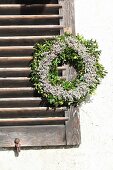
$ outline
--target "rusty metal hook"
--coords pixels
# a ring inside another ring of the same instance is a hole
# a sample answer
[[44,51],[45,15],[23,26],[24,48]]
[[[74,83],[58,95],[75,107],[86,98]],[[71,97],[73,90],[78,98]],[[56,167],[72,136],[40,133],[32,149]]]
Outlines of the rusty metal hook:
[[15,156],[18,157],[19,155],[20,149],[21,151],[20,146],[21,146],[20,143],[20,139],[19,138],[15,138],[14,142],[15,144]]

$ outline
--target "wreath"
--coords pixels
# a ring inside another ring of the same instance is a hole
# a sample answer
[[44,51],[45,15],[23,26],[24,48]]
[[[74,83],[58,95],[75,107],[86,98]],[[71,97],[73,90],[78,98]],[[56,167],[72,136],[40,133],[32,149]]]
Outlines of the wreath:
[[[85,40],[84,37],[79,35],[75,36],[68,34],[63,34],[65,35],[56,36],[54,40],[48,40],[42,43],[38,43],[33,47],[35,48],[33,60],[31,66],[32,71],[31,75],[31,79],[34,85],[36,90],[44,97],[45,97],[52,106],[59,106],[63,105],[67,106],[74,105],[78,105],[82,102],[86,100],[86,98],[92,94],[97,87],[98,83],[99,85],[101,80],[106,74],[106,72],[104,68],[99,62],[99,57],[101,52],[102,51],[98,50],[98,45],[96,41],[90,40]],[[68,65],[70,69],[72,66],[75,70],[76,75],[74,76],[73,74],[73,79],[71,80],[62,79],[59,75],[58,67],[64,65]]]

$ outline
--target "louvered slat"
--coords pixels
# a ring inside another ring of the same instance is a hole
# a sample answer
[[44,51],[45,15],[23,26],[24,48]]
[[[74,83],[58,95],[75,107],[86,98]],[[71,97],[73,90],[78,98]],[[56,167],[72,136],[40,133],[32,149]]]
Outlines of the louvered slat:
[[62,19],[62,16],[60,15],[4,15],[2,16],[1,14],[0,19],[0,21],[8,20],[10,22],[11,19],[12,21],[15,20],[19,20],[20,19],[25,20],[29,20],[32,19],[30,20],[37,19],[42,19],[40,20],[45,19],[58,19],[56,18],[61,19]]
[[48,25],[46,24],[53,25],[51,24],[55,25],[59,23],[59,19],[62,19],[62,15],[0,15],[0,25],[22,25],[20,24],[25,25]]
[[40,41],[51,39],[54,39],[54,36],[16,36],[14,37],[0,37],[0,46],[5,46],[6,45],[7,46],[9,44],[11,46],[15,44],[18,46],[19,45],[24,45],[22,46],[26,45],[24,46],[28,45],[26,46],[30,45],[30,46],[35,44],[36,43]]
[[42,118],[43,116],[47,117],[50,115],[48,114],[53,114],[53,116],[54,116],[58,115],[57,116],[61,114],[65,111],[66,111],[66,108],[64,107],[55,108],[45,107],[19,107],[15,108],[0,108],[0,116],[2,117],[6,117],[10,118],[9,115],[12,117],[15,117],[15,113],[17,118],[18,117],[21,116],[19,117],[29,116],[27,115],[32,114],[33,116],[33,117],[37,115],[41,116]]
[[[26,7],[30,8],[35,7],[40,7],[38,8],[42,7],[47,8],[52,8],[52,9],[56,8],[60,9],[58,8],[62,8],[62,6],[58,4],[1,4],[0,7],[0,9],[4,9],[2,10],[7,9],[5,10],[10,9],[12,10],[13,8],[17,10],[18,8],[21,9],[21,7],[28,8]],[[5,14],[6,14],[6,13],[5,12]]]
[[[56,1],[47,4],[43,3],[36,3],[36,2],[32,4],[27,2],[29,4],[23,4],[24,1],[21,1],[22,4],[10,4],[4,2],[4,4],[0,5],[0,80],[0,106],[3,110],[0,112],[4,113],[4,111],[10,113],[12,107],[14,116],[14,112],[16,116],[19,108],[23,114],[27,116],[26,121],[27,118],[32,120],[32,117],[31,118],[24,113],[27,111],[28,106],[34,107],[39,106],[39,104],[43,103],[42,106],[47,104],[40,98],[35,97],[39,96],[34,90],[30,82],[29,73],[30,75],[31,70],[29,66],[31,59],[32,61],[33,45],[37,42],[54,38],[54,35],[60,34],[60,30],[64,28],[60,24],[59,20],[62,19],[62,15],[59,15],[59,9],[63,7]],[[59,71],[65,70],[65,67],[58,67]],[[6,124],[7,124],[8,118],[6,121],[0,120]],[[33,121],[34,123],[36,119],[38,120],[40,118],[36,118]],[[33,112],[32,108],[29,113]],[[39,11],[43,9],[43,13]],[[62,116],[64,116],[64,112],[62,112]],[[43,112],[48,112],[43,109]],[[59,112],[55,112],[56,115]],[[33,114],[29,115],[33,116]],[[10,1],[5,1],[8,2]],[[22,88],[21,86],[22,83]],[[6,111],[5,109],[6,106]],[[22,121],[17,121],[20,122]]]
[[1,98],[8,97],[6,98],[12,97],[16,97],[14,98],[20,97],[24,97],[22,96],[27,97],[31,97],[35,96],[34,88],[30,87],[22,87],[16,88],[18,87],[14,88],[0,88],[0,96]]
[[[28,67],[13,67],[9,68],[0,68],[0,76],[5,77],[14,77],[12,76],[17,77],[17,76],[20,77],[29,77],[30,73],[31,73],[31,69]],[[58,69],[59,71],[66,70],[66,69],[65,65],[64,67],[58,67]]]
[[[8,1],[0,6],[0,36],[1,34],[0,41],[0,55],[1,53],[0,62],[0,66],[1,86],[0,90],[1,98],[1,106],[2,108],[6,102],[10,106],[14,107],[16,103],[23,107],[25,102],[25,108],[30,101],[31,106],[36,105],[37,98],[24,98],[28,96],[30,97],[34,95],[33,88],[31,87],[31,83],[27,83],[29,80],[30,68],[28,67],[30,62],[32,59],[33,46],[35,42],[41,41],[45,39],[50,39],[54,37],[54,35],[59,34],[61,29],[63,29],[63,26],[59,25],[59,20],[63,17],[57,13],[62,6],[57,3],[59,2],[52,1],[47,4],[43,3],[44,4],[38,3],[32,4],[27,1],[28,4],[24,4],[24,1],[21,1],[22,4],[8,4]],[[43,13],[37,13],[44,8]],[[49,25],[45,24],[46,20]],[[43,21],[42,25],[39,24]],[[6,84],[9,82],[9,86]],[[3,87],[4,84],[7,87]],[[26,83],[28,86],[26,88]],[[35,22],[35,25],[32,24]],[[22,87],[19,85],[22,84]],[[16,96],[16,102],[15,99]],[[45,36],[44,34],[45,31]],[[38,106],[38,101],[37,104]]]
[[38,14],[42,13],[42,9],[43,11],[43,13],[46,14],[58,14],[58,11],[62,6],[58,4],[4,4],[0,5],[0,14],[2,15],[6,15],[6,13],[10,15],[12,14],[15,15],[20,14],[21,11],[21,14],[26,14],[24,15],[33,14]]
[[0,57],[0,67],[10,67],[8,66],[13,67],[27,67],[30,63],[32,59],[32,56],[28,56],[24,57],[20,56],[22,57]]
[[48,4],[58,4],[58,0],[37,0],[39,1],[33,0],[26,0],[28,1],[24,0],[2,0],[1,2],[0,0],[0,4],[45,4],[43,5]]
[[2,119],[4,118],[0,119],[0,125],[4,126],[8,125],[6,126],[11,125],[26,125],[24,126],[29,125],[35,125],[33,124],[37,125],[46,124],[44,125],[50,124],[54,124],[52,125],[57,124],[61,124],[61,123],[66,121],[70,118],[62,117],[50,117],[46,118],[13,118],[7,119],[9,118],[5,119]]
[[59,33],[59,31],[63,29],[63,26],[59,25],[26,25],[28,26],[24,25],[16,25],[12,26],[13,25],[9,26],[0,26],[0,36],[26,36],[30,35],[35,36],[43,36],[39,38],[44,38],[44,33],[45,35],[45,36],[54,35],[60,34]]
[[[63,20],[63,16],[61,12],[62,8],[62,3],[57,0],[16,0],[2,0],[0,3],[0,147],[13,147],[15,138],[20,138],[22,146],[27,146],[66,145],[66,124],[69,120],[69,115],[65,116],[66,107],[50,108],[48,102],[37,93],[36,93],[32,84],[31,84],[29,76],[31,71],[29,65],[32,59],[33,51],[33,47],[34,43],[49,39],[53,39],[55,35],[59,35],[63,31],[64,27],[62,20]],[[68,67],[64,66],[58,68],[60,74],[67,69]],[[66,79],[66,76],[60,78]]]
[[[3,88],[7,87],[5,88],[9,87],[7,88],[21,87],[32,87],[33,85],[30,80],[30,78],[26,77],[7,77],[3,78],[4,77],[0,78],[0,88]],[[66,79],[66,77],[64,76],[59,77],[62,79]]]
[[10,87],[32,87],[33,86],[31,82],[30,83],[30,78],[26,77],[7,77],[3,78],[4,77],[0,78],[0,88],[4,87],[8,88],[7,87],[9,88]]

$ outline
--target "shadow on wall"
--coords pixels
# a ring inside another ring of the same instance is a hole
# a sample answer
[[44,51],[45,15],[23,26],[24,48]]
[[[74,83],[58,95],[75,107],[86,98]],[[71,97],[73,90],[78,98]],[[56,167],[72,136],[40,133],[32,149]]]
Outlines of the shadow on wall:
[[[65,149],[78,148],[78,146],[45,146],[41,147],[21,147],[21,150],[20,155],[22,151],[29,150],[37,150],[50,149]],[[14,151],[14,156],[17,157],[19,156],[15,150],[15,146],[14,148],[0,148],[0,151]]]

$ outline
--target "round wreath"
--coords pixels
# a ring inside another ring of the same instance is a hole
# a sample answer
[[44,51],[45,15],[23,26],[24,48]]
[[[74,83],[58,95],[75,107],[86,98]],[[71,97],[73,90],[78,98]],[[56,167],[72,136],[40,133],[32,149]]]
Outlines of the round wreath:
[[[58,36],[53,40],[49,40],[44,42],[40,44],[36,43],[35,48],[34,57],[32,63],[32,77],[31,77],[34,84],[35,88],[38,92],[39,93],[41,93],[43,97],[46,97],[50,104],[57,106],[62,105],[78,105],[83,101],[95,90],[101,79],[105,76],[106,72],[103,66],[99,63],[99,59],[100,51],[98,50],[98,46],[96,41],[90,40],[86,40],[81,36],[75,36],[67,34],[63,34],[65,35]],[[72,67],[76,70],[76,76],[71,80],[65,80],[61,79],[58,75],[58,66],[60,66],[64,64],[68,65]]]

